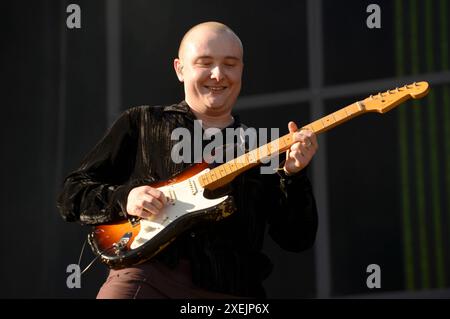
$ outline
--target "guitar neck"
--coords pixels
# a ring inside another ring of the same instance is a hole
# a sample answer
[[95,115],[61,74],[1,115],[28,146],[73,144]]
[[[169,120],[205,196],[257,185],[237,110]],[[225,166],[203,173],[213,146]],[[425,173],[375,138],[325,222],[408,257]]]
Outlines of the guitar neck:
[[[293,133],[289,133],[281,137],[234,159],[214,168],[208,172],[201,175],[199,179],[200,185],[205,188],[213,190],[229,183],[238,175],[251,168],[259,164],[269,158],[278,154],[286,152],[294,143],[293,138]],[[363,102],[359,101],[328,115],[305,126],[300,129],[308,129],[312,131],[316,134],[320,134],[357,116],[366,112]]]

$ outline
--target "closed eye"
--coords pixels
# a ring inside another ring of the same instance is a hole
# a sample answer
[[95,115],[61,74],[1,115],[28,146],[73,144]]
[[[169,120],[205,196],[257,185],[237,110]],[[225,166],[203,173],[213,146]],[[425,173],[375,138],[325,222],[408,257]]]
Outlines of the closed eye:
[[195,64],[201,67],[206,67],[211,66],[213,62],[211,58],[207,57],[200,57],[202,58],[198,58],[195,62]]
[[239,62],[240,61],[236,58],[232,57],[227,57],[223,62],[225,66],[229,67],[233,67],[237,65]]

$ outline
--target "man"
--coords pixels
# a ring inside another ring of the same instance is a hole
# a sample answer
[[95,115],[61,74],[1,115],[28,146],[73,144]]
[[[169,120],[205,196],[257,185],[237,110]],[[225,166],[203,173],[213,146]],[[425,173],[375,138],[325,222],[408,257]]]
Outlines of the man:
[[[135,107],[124,112],[105,136],[87,156],[80,167],[66,178],[63,191],[58,199],[58,206],[64,219],[68,221],[79,221],[84,224],[99,224],[135,216],[143,218],[158,214],[167,204],[167,199],[161,191],[150,186],[155,181],[164,180],[188,167],[189,163],[175,163],[170,156],[176,141],[171,140],[171,132],[178,127],[184,127],[194,132],[194,120],[201,120],[203,128],[237,128],[242,126],[238,117],[232,115],[232,109],[240,92],[243,67],[243,45],[233,31],[221,23],[208,22],[197,25],[187,32],[180,45],[178,58],[173,61],[178,79],[184,84],[185,100],[178,104],[162,107]],[[121,270],[111,270],[109,277],[99,292],[97,298],[196,298],[265,297],[262,283],[272,270],[272,263],[261,251],[266,225],[272,238],[283,248],[290,251],[302,251],[312,246],[317,228],[317,212],[310,184],[304,170],[318,148],[316,137],[311,131],[295,132],[295,144],[288,150],[283,167],[277,174],[263,175],[254,168],[237,177],[230,185],[237,212],[219,222],[194,226],[148,262]],[[298,130],[294,122],[287,124],[290,132]]]

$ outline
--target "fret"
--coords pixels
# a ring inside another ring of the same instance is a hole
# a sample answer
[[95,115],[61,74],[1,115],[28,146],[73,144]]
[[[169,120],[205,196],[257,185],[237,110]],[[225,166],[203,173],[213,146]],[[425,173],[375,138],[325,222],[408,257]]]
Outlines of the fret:
[[342,113],[341,110],[339,110],[335,112],[334,111],[333,115],[336,121],[337,122],[345,118]]
[[252,155],[253,159],[252,163],[258,163],[261,159],[260,152],[259,148],[252,151],[253,154]]
[[281,139],[284,143],[285,146],[286,144],[286,142],[282,137],[271,142],[271,147],[272,149],[271,154],[272,154],[280,152],[281,147],[280,146],[280,141]]
[[330,126],[336,122],[329,116],[326,116],[324,119],[326,124],[324,124],[324,127],[326,127]]
[[350,105],[345,108],[345,109],[347,112],[348,117],[351,118],[353,115],[354,114],[353,105]]
[[199,177],[199,182],[202,187],[206,184],[205,182],[205,178],[204,174]]
[[272,155],[272,153],[277,151],[278,147],[276,146],[274,141],[273,141],[269,143],[268,146],[270,148],[270,152]]
[[261,155],[263,154],[261,154],[263,149],[264,148],[260,147],[254,150],[255,162],[257,162],[261,160]]
[[264,154],[265,148],[261,147],[260,147],[255,150],[256,163],[257,162],[261,161],[262,157],[265,153]]
[[259,161],[266,156],[267,156],[266,152],[267,152],[265,145],[260,147],[255,150],[256,156],[256,157]]
[[221,164],[218,168],[220,170],[226,175],[224,176],[228,175],[228,173],[226,167],[226,163]]
[[321,130],[325,127],[323,122],[321,121],[323,120],[318,120],[314,123],[318,122],[316,123],[321,125],[320,131]]
[[230,164],[230,165],[232,172],[236,171],[237,170],[234,158],[233,160],[229,162]]
[[247,156],[249,163],[253,163],[256,162],[257,158],[258,157],[255,157],[254,151],[250,151],[252,152],[246,153],[248,154]]
[[239,156],[236,160],[236,165],[237,169],[238,169],[242,168],[243,164],[242,161],[243,163],[243,156]]
[[310,125],[313,127],[313,132],[320,132],[320,128],[316,126],[318,125],[316,124],[318,123],[314,122]]
[[259,151],[259,158],[262,159],[270,156],[271,155],[270,150],[270,143],[267,144],[263,146],[258,149]]
[[271,143],[267,143],[269,144],[266,144],[267,154],[267,156],[270,156],[271,154]]

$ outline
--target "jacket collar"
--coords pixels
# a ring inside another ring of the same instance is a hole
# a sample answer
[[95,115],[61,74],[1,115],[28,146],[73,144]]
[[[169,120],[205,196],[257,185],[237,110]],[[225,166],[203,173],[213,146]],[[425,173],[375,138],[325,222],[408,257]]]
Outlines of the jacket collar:
[[[163,111],[166,112],[177,112],[185,114],[189,119],[193,121],[197,119],[191,110],[191,109],[185,100],[184,100],[180,102],[180,103],[167,106],[164,107]],[[231,113],[234,118],[234,123],[230,126],[233,127],[237,127],[241,125],[241,122],[238,115]]]

